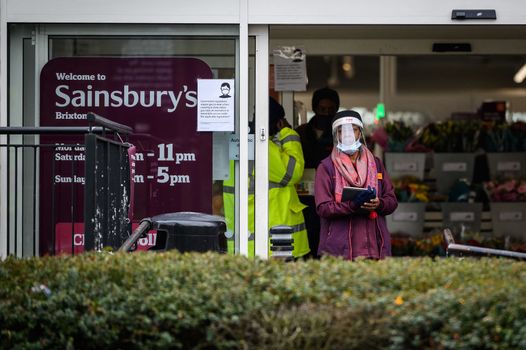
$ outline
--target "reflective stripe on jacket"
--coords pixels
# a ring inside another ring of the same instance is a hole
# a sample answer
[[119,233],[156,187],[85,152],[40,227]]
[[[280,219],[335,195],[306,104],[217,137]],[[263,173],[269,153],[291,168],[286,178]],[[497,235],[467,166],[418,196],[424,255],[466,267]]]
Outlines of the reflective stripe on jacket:
[[[235,232],[235,182],[234,161],[230,159],[229,170],[229,178],[223,182],[223,201],[224,213],[227,229],[231,232]],[[248,184],[249,188],[248,192],[249,196],[249,203],[251,195],[253,198],[255,185],[253,171],[254,165],[254,161],[249,161],[249,182]],[[254,205],[248,207],[249,227],[249,232],[254,234]]]
[[292,226],[294,233],[294,244],[293,257],[299,257],[305,255],[310,251],[308,242],[308,238],[302,211],[306,206],[300,202],[296,191],[295,186],[301,179],[303,175],[304,165],[304,160],[299,135],[293,130],[289,128],[283,128],[277,135],[277,139],[269,143],[269,229],[275,226],[282,225]]
[[[277,135],[277,139],[270,142],[268,155],[269,159],[269,228],[280,225],[287,225],[293,227],[294,244],[293,257],[300,257],[310,252],[308,238],[302,211],[306,206],[300,202],[294,185],[299,182],[303,176],[304,162],[299,136],[295,131],[289,128],[284,128]],[[234,174],[234,162],[230,161],[230,178],[224,181],[223,188],[224,211],[228,230],[234,232],[234,194],[235,183]],[[249,181],[248,216],[249,231],[254,234],[254,174],[253,165],[249,167]],[[249,256],[254,253],[249,251]]]

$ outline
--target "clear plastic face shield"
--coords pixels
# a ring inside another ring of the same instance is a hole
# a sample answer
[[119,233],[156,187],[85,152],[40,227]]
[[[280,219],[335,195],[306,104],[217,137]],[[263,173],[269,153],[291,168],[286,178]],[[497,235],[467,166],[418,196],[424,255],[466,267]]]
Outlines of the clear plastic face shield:
[[351,155],[360,149],[362,144],[360,138],[359,140],[361,134],[363,137],[363,124],[358,118],[352,117],[345,117],[336,120],[333,124],[332,128],[333,132],[333,139],[334,143],[338,150],[347,154]]
[[356,141],[354,129],[356,127],[352,125],[354,124],[342,124],[337,130],[338,137],[338,141],[339,141],[344,145],[350,146],[351,145]]

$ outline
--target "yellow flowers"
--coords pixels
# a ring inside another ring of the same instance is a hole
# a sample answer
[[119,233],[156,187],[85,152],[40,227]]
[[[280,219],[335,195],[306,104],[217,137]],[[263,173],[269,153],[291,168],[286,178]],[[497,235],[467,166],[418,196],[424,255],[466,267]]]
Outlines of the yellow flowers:
[[395,299],[394,303],[396,304],[394,305],[402,305],[404,302],[403,298],[401,297],[403,296],[398,295]]
[[412,176],[404,176],[397,179],[393,180],[393,184],[395,188],[395,192],[399,201],[402,202],[429,202],[429,186],[422,181]]
[[442,233],[437,233],[428,236],[421,239],[416,240],[415,244],[422,252],[427,253],[432,253],[435,248],[438,247],[442,246],[443,242],[443,237]]
[[429,199],[427,195],[427,191],[426,193],[422,192],[418,192],[420,193],[415,193],[415,197],[418,201],[423,202],[429,202]]

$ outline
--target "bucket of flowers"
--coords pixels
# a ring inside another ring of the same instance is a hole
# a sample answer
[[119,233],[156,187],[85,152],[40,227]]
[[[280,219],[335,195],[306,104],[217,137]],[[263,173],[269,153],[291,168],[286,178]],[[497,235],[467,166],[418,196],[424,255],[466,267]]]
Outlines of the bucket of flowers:
[[424,127],[422,131],[418,133],[418,141],[424,146],[438,152],[471,153],[476,151],[479,146],[480,131],[482,122],[475,120],[468,121],[464,120],[449,120],[438,123],[431,123]]
[[424,182],[413,176],[403,176],[393,180],[393,184],[395,189],[395,193],[397,198],[399,202],[429,202],[429,186],[424,183]]
[[515,179],[499,179],[497,180],[488,181],[484,183],[484,187],[489,197],[492,202],[526,202],[526,180],[522,179],[521,180]]

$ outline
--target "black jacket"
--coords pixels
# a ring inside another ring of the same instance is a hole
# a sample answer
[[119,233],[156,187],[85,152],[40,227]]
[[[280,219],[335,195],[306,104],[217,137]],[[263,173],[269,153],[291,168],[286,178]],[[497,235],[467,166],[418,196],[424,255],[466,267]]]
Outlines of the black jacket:
[[317,168],[320,162],[331,153],[333,145],[332,134],[330,130],[323,133],[321,137],[318,140],[314,129],[312,119],[311,121],[296,128],[296,131],[300,136],[305,163],[305,168]]

